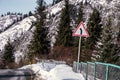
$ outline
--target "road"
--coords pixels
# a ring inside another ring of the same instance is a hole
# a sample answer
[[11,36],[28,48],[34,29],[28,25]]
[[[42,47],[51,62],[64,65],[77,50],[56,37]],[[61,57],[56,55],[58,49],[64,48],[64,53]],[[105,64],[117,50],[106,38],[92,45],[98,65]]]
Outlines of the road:
[[32,73],[34,72],[28,69],[0,69],[0,80],[33,80],[33,79],[35,75],[36,74]]

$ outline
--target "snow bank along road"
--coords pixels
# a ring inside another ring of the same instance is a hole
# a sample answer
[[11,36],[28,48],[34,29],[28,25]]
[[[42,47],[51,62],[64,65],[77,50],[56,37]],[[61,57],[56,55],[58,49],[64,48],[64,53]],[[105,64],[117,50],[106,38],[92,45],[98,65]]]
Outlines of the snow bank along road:
[[35,75],[35,79],[33,80],[85,80],[81,74],[79,73],[77,73],[73,72],[72,67],[69,66],[65,64],[61,64],[49,63],[38,63],[36,64],[28,65],[21,68],[22,69],[29,69],[33,71],[35,71],[33,72],[37,75]]
[[6,69],[0,70],[0,80],[85,80],[81,74],[79,73],[77,73],[73,72],[72,67],[69,66],[65,64],[58,64],[50,62],[48,63],[39,63],[25,66],[16,70],[12,69]]

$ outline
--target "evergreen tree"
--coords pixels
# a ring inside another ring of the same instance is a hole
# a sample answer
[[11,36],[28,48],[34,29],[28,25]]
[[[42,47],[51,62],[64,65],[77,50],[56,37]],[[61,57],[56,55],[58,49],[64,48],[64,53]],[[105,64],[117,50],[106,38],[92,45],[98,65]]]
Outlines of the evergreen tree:
[[[88,37],[87,41],[86,41],[87,45],[86,45],[89,49],[93,50],[95,48],[95,46],[98,40],[100,39],[100,35],[101,35],[102,27],[101,27],[102,25],[100,23],[101,22],[101,17],[100,17],[100,14],[99,11],[97,9],[94,9],[92,15],[90,16],[89,22],[88,22],[88,25],[87,25],[88,27],[87,27],[88,28],[88,32],[90,36]],[[88,46],[87,45],[88,45]]]
[[54,5],[60,2],[61,1],[63,0],[53,0],[52,5]]
[[47,35],[48,35],[48,29],[49,28],[45,27],[45,20],[46,16],[45,18],[46,15],[44,11],[45,9],[45,7],[43,3],[45,1],[41,0],[37,0],[38,8],[37,7],[37,12],[38,16],[37,17],[36,16],[37,20],[35,24],[36,28],[34,32],[33,40],[31,41],[31,45],[29,47],[29,54],[28,52],[29,58],[32,58],[34,56],[38,56],[42,54],[49,54],[50,48],[50,42]]
[[19,20],[21,21],[22,20],[22,16],[21,15]]
[[81,1],[79,9],[78,16],[77,24],[79,24],[82,20],[83,22],[83,3]]
[[29,16],[32,16],[33,15],[31,11],[29,11]]
[[55,0],[53,0],[52,5],[52,7],[55,3]]
[[24,14],[23,17],[23,19],[29,16],[27,15],[29,14]]
[[87,0],[85,0],[85,5],[89,4],[88,3]]
[[12,13],[8,12],[7,11],[7,15],[10,15]]
[[3,58],[6,64],[9,63],[15,62],[14,61],[14,53],[13,55],[14,48],[12,44],[10,42],[9,40],[5,46],[5,49]]
[[100,14],[98,10],[96,8],[92,11],[94,12],[90,15],[89,23],[88,21],[87,27],[89,35],[89,36],[85,41],[85,46],[84,50],[85,52],[84,53],[88,56],[85,56],[89,58],[89,60],[92,60],[90,58],[92,55],[94,50],[96,50],[96,47],[95,47],[98,41],[101,37],[100,38],[102,29],[101,25],[102,27],[101,23],[100,25],[101,19]]
[[[78,26],[80,22],[83,21],[83,3],[81,1],[78,14],[78,18],[76,22],[76,23]],[[79,37],[75,37],[75,44],[74,45],[78,47],[79,39]],[[82,40],[83,42],[83,37]]]
[[73,44],[72,30],[70,24],[70,17],[69,4],[69,0],[65,0],[65,8],[62,10],[61,17],[58,30],[58,34],[56,38],[56,41],[55,46],[61,46],[59,45],[68,46],[72,46]]
[[112,28],[111,19],[108,19],[107,23],[106,24],[103,28],[102,35],[101,44],[103,45],[100,45],[100,52],[99,50],[100,55],[100,59],[98,59],[102,62],[111,63],[116,63],[117,60],[118,62],[118,58],[119,58],[116,52],[117,48],[117,46],[114,42],[114,38],[113,35],[114,35],[112,31]]
[[56,4],[60,2],[61,1],[63,0],[56,0],[55,3]]
[[115,64],[120,65],[120,26],[119,28],[119,32],[117,33],[117,37],[116,48],[115,52],[116,50],[117,60],[115,63]]
[[2,13],[1,17],[5,16],[3,15]]

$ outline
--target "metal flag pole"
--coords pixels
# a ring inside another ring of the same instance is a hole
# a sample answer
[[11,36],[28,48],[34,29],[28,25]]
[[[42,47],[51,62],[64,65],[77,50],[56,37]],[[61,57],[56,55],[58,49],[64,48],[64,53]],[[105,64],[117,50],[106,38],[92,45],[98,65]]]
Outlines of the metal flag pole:
[[[78,64],[80,60],[80,56],[81,44],[81,35],[79,38],[79,42],[78,53]],[[78,65],[77,63],[77,73],[78,71],[79,63]]]

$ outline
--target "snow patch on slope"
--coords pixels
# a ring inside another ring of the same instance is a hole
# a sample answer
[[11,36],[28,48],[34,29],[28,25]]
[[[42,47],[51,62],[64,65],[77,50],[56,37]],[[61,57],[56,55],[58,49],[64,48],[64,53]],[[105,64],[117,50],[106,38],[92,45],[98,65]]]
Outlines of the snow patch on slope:
[[55,14],[62,10],[62,8],[58,8],[60,7],[52,9],[51,14]]

